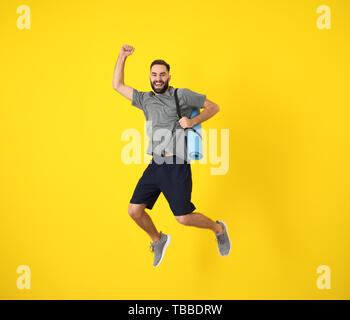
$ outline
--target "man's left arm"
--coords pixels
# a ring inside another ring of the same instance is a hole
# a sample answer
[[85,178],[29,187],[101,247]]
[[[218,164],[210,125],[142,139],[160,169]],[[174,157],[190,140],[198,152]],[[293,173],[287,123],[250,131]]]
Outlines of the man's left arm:
[[184,128],[187,128],[192,127],[205,121],[212,117],[220,110],[218,105],[215,103],[207,99],[205,99],[204,104],[204,110],[194,117],[192,118],[182,117],[179,121],[180,125]]

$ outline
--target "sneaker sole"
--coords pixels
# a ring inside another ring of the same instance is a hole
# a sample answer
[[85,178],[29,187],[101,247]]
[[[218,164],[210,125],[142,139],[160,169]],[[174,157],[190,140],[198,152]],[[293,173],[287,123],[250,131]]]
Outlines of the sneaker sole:
[[157,265],[153,266],[155,267],[159,266],[162,261],[165,254],[165,252],[171,240],[171,236],[169,235],[167,235],[167,240],[163,248],[162,253],[160,260]]
[[231,249],[231,243],[229,235],[227,226],[225,222],[220,220],[219,220],[225,227],[226,231],[230,246],[229,249],[228,253],[226,255],[222,255],[220,252],[219,250],[219,252],[221,256],[226,256],[230,253]]

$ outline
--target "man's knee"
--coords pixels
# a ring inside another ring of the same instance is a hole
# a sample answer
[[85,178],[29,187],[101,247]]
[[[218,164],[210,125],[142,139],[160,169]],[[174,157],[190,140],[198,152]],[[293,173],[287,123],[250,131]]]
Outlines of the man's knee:
[[130,216],[134,219],[140,218],[144,213],[145,212],[144,209],[146,208],[146,204],[137,204],[129,203],[128,212]]
[[191,219],[190,214],[184,214],[186,215],[175,216],[176,220],[180,223],[184,225],[189,225],[190,219],[190,217]]

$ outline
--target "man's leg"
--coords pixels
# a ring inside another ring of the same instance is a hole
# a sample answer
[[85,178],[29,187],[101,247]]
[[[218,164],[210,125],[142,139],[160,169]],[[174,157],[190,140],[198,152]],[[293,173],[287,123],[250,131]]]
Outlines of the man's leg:
[[219,224],[209,218],[198,212],[192,212],[192,213],[184,215],[176,216],[174,217],[178,220],[177,221],[184,225],[188,226],[192,226],[200,228],[206,228],[212,230],[215,234],[220,233],[223,231],[223,227]]
[[128,212],[132,219],[149,235],[153,242],[156,242],[160,240],[161,236],[150,217],[146,212],[145,210],[146,206],[146,204],[134,204],[130,203],[129,205]]

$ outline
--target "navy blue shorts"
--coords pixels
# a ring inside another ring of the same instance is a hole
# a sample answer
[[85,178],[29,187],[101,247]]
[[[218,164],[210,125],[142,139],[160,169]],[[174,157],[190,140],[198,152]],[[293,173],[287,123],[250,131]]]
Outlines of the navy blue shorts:
[[190,213],[197,207],[191,202],[192,184],[191,164],[179,158],[175,155],[162,157],[154,155],[137,184],[131,199],[129,203],[138,204],[147,204],[146,208],[151,209],[162,191],[172,211],[175,216],[185,215]]

